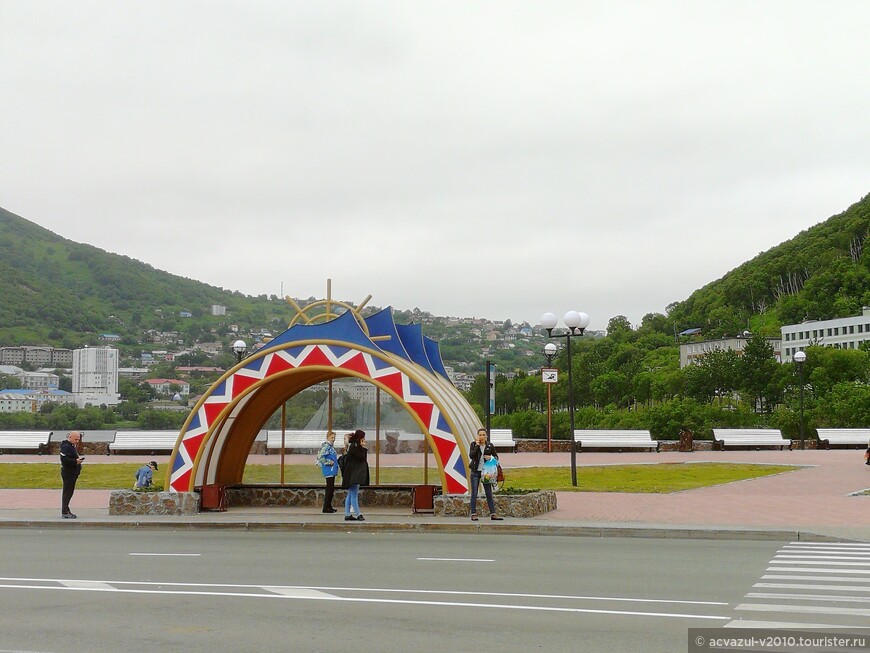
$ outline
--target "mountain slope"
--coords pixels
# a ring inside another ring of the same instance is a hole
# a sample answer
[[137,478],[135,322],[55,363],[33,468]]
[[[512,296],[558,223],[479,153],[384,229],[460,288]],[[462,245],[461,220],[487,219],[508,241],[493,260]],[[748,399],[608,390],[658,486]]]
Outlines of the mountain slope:
[[266,310],[265,306],[274,305],[263,298],[254,298],[160,271],[135,259],[106,252],[97,248],[65,239],[8,211],[0,209],[0,322],[0,336],[7,345],[13,331],[25,330],[32,335],[43,335],[42,341],[57,341],[60,332],[93,333],[108,330],[118,332],[118,324],[134,323],[143,327],[165,325],[169,317],[184,309],[198,316],[207,314],[212,304],[223,304],[234,312],[266,321],[274,310]]
[[693,293],[686,300],[669,306],[669,316],[676,328],[703,327],[707,336],[738,333],[747,328],[778,336],[779,325],[797,323],[807,319],[828,319],[859,314],[863,306],[870,305],[870,245],[867,239],[870,234],[870,194],[844,212],[806,230],[789,240],[761,254]]

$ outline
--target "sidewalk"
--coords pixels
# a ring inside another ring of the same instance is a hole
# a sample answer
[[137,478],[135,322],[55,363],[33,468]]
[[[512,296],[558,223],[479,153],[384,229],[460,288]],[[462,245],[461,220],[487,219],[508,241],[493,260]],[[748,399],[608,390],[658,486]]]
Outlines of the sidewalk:
[[[341,512],[326,516],[314,508],[233,508],[223,513],[209,512],[190,517],[142,516],[108,516],[109,490],[77,490],[71,505],[80,519],[74,521],[59,519],[60,490],[0,490],[0,527],[67,528],[105,527],[291,529],[439,530],[457,532],[499,532],[604,536],[609,535],[764,539],[870,541],[870,496],[849,496],[870,487],[870,466],[864,465],[862,450],[814,451],[764,451],[655,453],[583,453],[577,455],[578,475],[586,465],[675,462],[745,462],[767,464],[792,464],[804,466],[795,472],[671,494],[585,493],[557,492],[558,510],[534,518],[474,523],[462,518],[438,518],[395,509],[365,510],[366,523],[344,523]],[[509,476],[510,468],[536,466],[562,466],[569,474],[570,458],[568,453],[548,454],[501,454],[501,461]],[[381,455],[380,466],[423,466],[421,454]],[[97,463],[146,462],[154,457],[163,468],[168,456],[113,456],[93,460]],[[2,456],[0,462],[53,463],[56,458],[43,456]],[[278,464],[280,457],[276,455],[248,457],[249,464]],[[287,455],[285,464],[310,464],[309,455]],[[374,470],[374,455],[369,462]]]

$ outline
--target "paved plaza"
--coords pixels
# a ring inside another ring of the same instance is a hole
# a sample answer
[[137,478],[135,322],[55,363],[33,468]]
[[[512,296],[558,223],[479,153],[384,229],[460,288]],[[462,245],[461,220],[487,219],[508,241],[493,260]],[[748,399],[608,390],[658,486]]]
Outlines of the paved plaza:
[[[530,519],[508,519],[496,524],[451,517],[442,518],[395,509],[363,509],[368,522],[349,526],[339,513],[324,516],[317,508],[231,508],[225,513],[209,512],[190,517],[142,516],[112,516],[108,515],[109,490],[77,490],[71,505],[80,518],[76,521],[59,519],[60,490],[0,490],[0,527],[79,527],[106,526],[282,528],[423,528],[471,532],[478,530],[589,535],[628,534],[640,536],[823,539],[829,538],[847,541],[870,541],[870,496],[855,496],[870,486],[870,466],[863,465],[863,450],[827,450],[634,453],[578,453],[578,475],[586,465],[722,462],[799,465],[798,471],[671,494],[586,493],[558,492],[558,510]],[[569,473],[569,453],[504,453],[500,457],[509,479],[512,467],[561,466]],[[424,460],[420,454],[381,455],[380,466],[422,466]],[[112,456],[92,459],[97,463],[146,462],[155,457],[163,468],[169,456]],[[0,462],[32,463],[56,462],[55,456],[3,455]],[[279,455],[250,455],[249,464],[278,464]],[[311,464],[312,455],[287,455],[285,464]],[[374,471],[374,455],[369,458]]]

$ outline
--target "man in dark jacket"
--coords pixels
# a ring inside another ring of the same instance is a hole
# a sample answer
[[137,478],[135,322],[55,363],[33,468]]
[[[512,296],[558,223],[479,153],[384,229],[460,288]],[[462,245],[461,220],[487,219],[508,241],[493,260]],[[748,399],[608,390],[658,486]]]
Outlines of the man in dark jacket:
[[60,450],[61,475],[63,484],[62,495],[62,519],[74,519],[78,517],[70,511],[69,504],[75,490],[75,486],[85,457],[78,456],[77,446],[81,440],[81,432],[73,431],[68,434],[65,440],[61,443]]

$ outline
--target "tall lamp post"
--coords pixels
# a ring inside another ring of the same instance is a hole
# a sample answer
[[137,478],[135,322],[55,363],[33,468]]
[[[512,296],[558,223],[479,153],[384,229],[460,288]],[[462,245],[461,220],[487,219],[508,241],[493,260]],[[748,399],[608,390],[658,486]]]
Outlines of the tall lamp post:
[[557,351],[557,346],[553,343],[547,343],[544,348],[544,353],[547,363],[547,367],[542,372],[542,380],[547,386],[547,452],[551,454],[552,428],[552,415],[551,392],[552,384],[558,382],[558,371],[552,367],[552,363]]
[[574,311],[568,311],[562,318],[567,329],[566,333],[558,334],[552,333],[559,321],[554,313],[545,313],[541,318],[542,327],[546,330],[549,338],[565,338],[567,343],[568,391],[569,408],[571,468],[572,485],[577,487],[576,452],[576,442],[574,438],[574,397],[572,367],[572,359],[571,342],[574,336],[582,336],[590,320],[589,316],[585,313]]
[[232,350],[236,357],[239,364],[247,353],[247,346],[245,342],[241,339],[234,342],[232,346]]
[[800,450],[805,449],[804,412],[804,383],[803,379],[804,373],[804,364],[806,360],[806,353],[803,351],[799,351],[794,354],[793,359],[798,364],[799,376],[799,428]]

